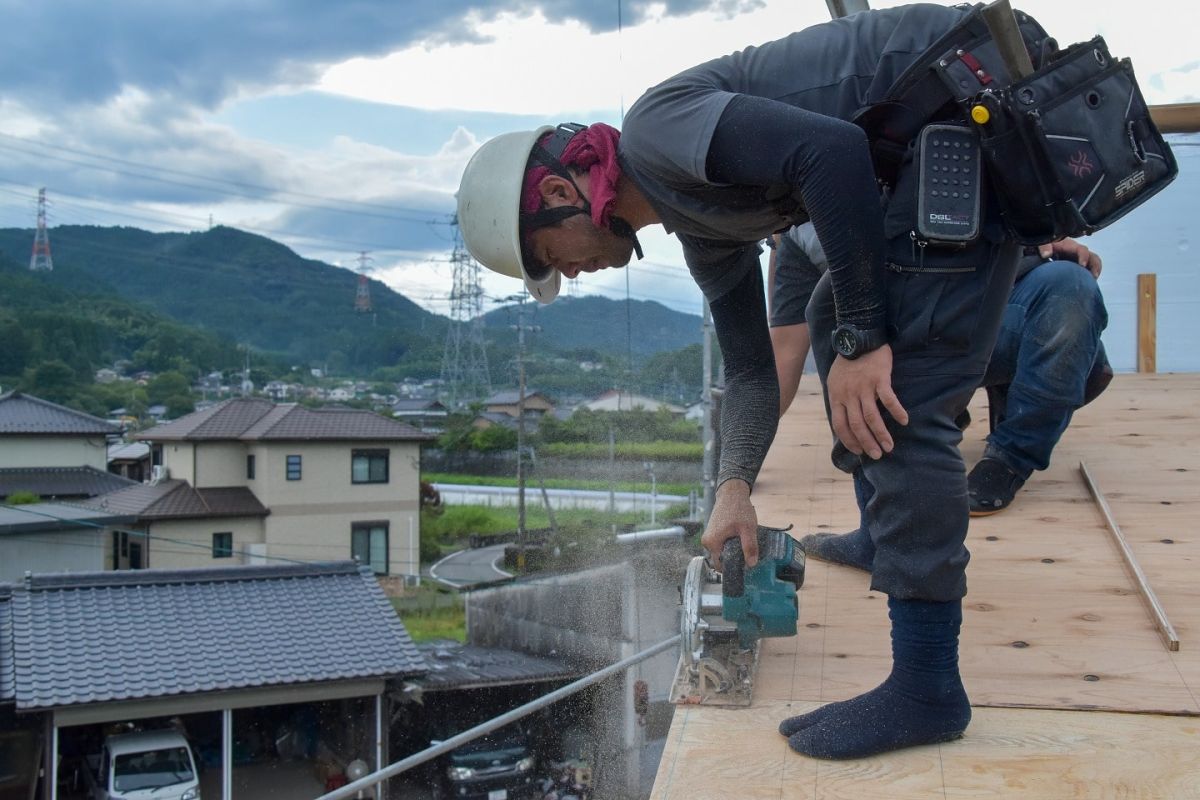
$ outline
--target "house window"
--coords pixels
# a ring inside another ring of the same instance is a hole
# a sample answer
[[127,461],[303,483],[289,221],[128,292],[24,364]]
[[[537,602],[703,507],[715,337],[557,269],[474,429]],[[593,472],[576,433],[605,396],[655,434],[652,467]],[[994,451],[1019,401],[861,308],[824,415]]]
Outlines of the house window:
[[299,455],[286,455],[286,479],[289,481],[296,481],[301,480],[302,472],[302,457]]
[[249,454],[246,458],[246,465],[247,479],[251,480],[255,479],[255,470],[256,466],[255,455]]
[[389,450],[352,450],[352,483],[387,483],[389,479]]
[[218,532],[212,534],[212,556],[214,559],[219,558],[229,558],[233,556],[233,536],[232,532]]
[[377,574],[388,575],[389,547],[388,522],[362,522],[352,524],[351,556],[361,564],[368,566]]

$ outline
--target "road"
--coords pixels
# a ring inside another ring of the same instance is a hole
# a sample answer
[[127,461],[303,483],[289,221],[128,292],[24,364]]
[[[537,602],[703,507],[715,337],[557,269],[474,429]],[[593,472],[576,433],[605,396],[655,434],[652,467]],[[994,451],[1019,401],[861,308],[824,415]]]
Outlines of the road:
[[503,558],[506,545],[502,544],[482,548],[462,550],[448,555],[431,566],[429,570],[430,577],[442,583],[456,588],[481,583],[489,582],[511,577],[511,573],[501,570],[498,564]]

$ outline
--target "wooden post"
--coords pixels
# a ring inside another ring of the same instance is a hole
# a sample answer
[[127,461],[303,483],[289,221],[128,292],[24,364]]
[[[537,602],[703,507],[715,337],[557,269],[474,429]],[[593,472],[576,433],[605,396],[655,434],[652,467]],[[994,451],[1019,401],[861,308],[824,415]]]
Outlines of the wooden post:
[[1156,373],[1156,273],[1137,275],[1138,305],[1138,326],[1137,369],[1139,373]]

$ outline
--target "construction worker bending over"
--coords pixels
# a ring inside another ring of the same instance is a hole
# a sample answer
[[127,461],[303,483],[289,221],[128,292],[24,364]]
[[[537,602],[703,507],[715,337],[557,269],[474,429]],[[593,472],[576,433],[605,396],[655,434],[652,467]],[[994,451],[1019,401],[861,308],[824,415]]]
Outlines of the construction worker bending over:
[[[1076,410],[1095,399],[1114,377],[1100,337],[1107,324],[1107,313],[1097,280],[1103,267],[1099,255],[1082,244],[1064,241],[1056,257],[1048,248],[1030,248],[1019,263],[1016,282],[1003,315],[1000,331],[981,385],[988,390],[991,427],[983,457],[967,475],[970,515],[987,516],[1007,508],[1033,471],[1047,469],[1053,451]],[[780,414],[785,413],[795,396],[811,346],[804,312],[816,285],[828,264],[811,224],[805,222],[776,237],[768,271],[771,334],[780,386]],[[841,541],[825,533],[806,537],[802,543],[809,555],[846,564],[836,549],[824,549],[821,544]],[[970,418],[965,410],[957,422],[961,429]],[[858,558],[848,563],[869,570],[870,564],[856,563]]]
[[749,565],[757,563],[756,516],[750,492],[777,427],[779,398],[759,257],[762,239],[811,218],[830,263],[814,294],[809,321],[841,468],[861,471],[874,490],[866,511],[875,551],[872,587],[889,596],[894,668],[884,683],[864,695],[785,720],[779,728],[795,751],[820,758],[852,758],[960,737],[972,713],[958,670],[958,641],[968,553],[964,545],[968,519],[966,475],[954,421],[983,377],[1021,254],[985,196],[981,236],[967,247],[915,247],[913,168],[903,164],[882,205],[867,137],[850,119],[857,110],[880,100],[902,71],[965,18],[970,9],[921,4],[860,13],[696,66],[647,91],[629,110],[622,133],[604,124],[550,127],[502,135],[484,144],[466,167],[458,195],[458,219],[468,250],[486,267],[520,279],[541,303],[555,299],[561,278],[627,264],[639,247],[636,231],[658,223],[679,239],[692,276],[710,302],[728,381],[721,419],[721,456],[715,505],[701,542],[716,562],[725,540],[739,536]]

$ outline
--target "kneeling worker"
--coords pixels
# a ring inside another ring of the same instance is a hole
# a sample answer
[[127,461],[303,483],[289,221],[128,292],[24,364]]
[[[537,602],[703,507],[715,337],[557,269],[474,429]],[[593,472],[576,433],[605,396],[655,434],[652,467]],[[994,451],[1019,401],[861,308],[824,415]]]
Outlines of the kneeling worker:
[[[1065,241],[1056,255],[1047,247],[1038,252],[1032,248],[1019,264],[1016,281],[1003,316],[1001,328],[981,385],[988,389],[992,425],[984,455],[967,476],[971,516],[989,515],[1007,508],[1033,471],[1047,469],[1053,450],[1078,409],[1097,397],[1112,381],[1113,373],[1100,338],[1107,323],[1107,313],[1097,280],[1103,265],[1099,256],[1080,243]],[[781,416],[793,402],[810,347],[805,309],[820,278],[828,266],[811,224],[805,223],[777,236],[768,271],[771,334],[779,380]],[[823,558],[820,547],[811,553]],[[965,412],[958,426],[970,418]]]

